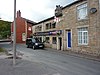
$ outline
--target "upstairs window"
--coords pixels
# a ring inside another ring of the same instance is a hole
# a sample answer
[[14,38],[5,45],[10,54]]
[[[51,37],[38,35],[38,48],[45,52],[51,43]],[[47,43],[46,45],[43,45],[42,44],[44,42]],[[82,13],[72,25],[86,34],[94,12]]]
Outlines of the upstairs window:
[[35,27],[35,31],[42,31],[42,25]]
[[52,24],[52,28],[56,28],[56,22],[55,22],[53,23]]
[[47,23],[46,25],[46,29],[51,29],[51,23]]
[[87,11],[87,3],[86,3],[79,5],[77,8],[77,19],[80,20],[87,19],[87,14],[88,16]]
[[49,28],[49,24],[47,22],[46,27],[47,30]]
[[56,22],[51,22],[46,24],[46,29],[49,29],[56,28]]

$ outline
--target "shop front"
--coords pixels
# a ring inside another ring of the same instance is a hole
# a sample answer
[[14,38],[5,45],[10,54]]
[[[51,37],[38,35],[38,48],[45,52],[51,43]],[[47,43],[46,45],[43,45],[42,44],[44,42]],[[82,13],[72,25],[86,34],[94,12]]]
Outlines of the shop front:
[[62,30],[52,30],[52,31],[38,32],[37,32],[33,34],[34,36],[35,37],[43,39],[42,40],[42,42],[44,42],[46,47],[53,48],[58,50],[62,50],[63,49],[62,46],[63,41],[62,38]]

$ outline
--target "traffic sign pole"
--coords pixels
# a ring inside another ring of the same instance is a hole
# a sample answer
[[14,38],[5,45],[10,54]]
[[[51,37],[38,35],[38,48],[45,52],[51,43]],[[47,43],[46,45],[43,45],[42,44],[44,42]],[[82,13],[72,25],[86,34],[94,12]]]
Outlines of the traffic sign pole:
[[14,24],[13,28],[14,26],[14,30],[13,33],[14,31],[14,35],[13,46],[13,64],[15,67],[16,61],[16,0],[14,0]]

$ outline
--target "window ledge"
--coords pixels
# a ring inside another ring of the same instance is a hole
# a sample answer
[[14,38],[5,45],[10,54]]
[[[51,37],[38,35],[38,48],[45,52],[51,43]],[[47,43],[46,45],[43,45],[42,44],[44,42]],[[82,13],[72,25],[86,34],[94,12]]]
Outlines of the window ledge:
[[89,47],[88,44],[78,44],[78,47],[83,46]]
[[84,19],[80,19],[76,21],[78,22],[88,21],[90,19],[88,18]]

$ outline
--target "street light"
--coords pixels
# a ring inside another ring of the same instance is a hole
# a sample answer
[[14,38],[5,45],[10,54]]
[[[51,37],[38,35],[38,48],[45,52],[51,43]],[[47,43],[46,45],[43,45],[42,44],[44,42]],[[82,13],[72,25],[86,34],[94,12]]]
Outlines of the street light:
[[13,65],[17,64],[16,63],[16,0],[14,0],[14,24],[13,28],[14,26],[14,30],[13,33],[14,31],[14,35],[13,46]]

